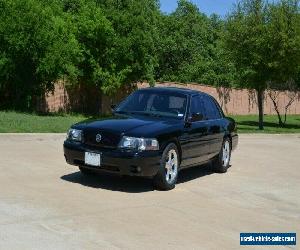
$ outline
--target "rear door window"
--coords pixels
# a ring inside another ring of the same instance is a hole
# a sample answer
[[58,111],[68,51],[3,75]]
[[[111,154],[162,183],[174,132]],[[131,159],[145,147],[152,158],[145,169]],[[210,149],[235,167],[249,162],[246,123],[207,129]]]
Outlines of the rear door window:
[[215,102],[208,96],[203,96],[203,102],[205,110],[205,115],[206,119],[211,120],[216,119],[220,119],[221,117],[220,111],[219,111],[218,107],[217,107]]
[[190,115],[195,114],[202,114],[203,116],[205,115],[204,104],[203,106],[202,96],[198,95],[196,96],[192,96],[191,103],[190,111]]

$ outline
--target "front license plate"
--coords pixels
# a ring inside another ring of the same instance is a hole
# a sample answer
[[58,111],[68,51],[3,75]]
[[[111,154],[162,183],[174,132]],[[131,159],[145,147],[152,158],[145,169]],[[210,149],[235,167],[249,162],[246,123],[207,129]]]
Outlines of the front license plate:
[[86,152],[85,153],[85,164],[87,165],[96,166],[100,166],[101,162],[101,155],[96,153]]

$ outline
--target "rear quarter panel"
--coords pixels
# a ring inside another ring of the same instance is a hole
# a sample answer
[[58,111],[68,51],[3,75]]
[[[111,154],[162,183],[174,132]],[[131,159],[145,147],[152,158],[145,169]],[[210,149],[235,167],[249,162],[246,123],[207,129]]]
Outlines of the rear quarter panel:
[[224,118],[226,119],[227,127],[227,135],[229,135],[231,139],[232,143],[232,150],[235,150],[237,148],[238,142],[237,126],[235,120],[232,118],[228,117]]

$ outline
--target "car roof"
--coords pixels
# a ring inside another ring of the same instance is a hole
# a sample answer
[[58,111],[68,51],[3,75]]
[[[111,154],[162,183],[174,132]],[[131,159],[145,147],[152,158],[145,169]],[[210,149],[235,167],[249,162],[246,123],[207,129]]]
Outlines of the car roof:
[[197,94],[206,94],[206,93],[199,91],[185,88],[169,87],[150,87],[146,88],[138,89],[141,91],[156,91],[170,93],[178,93],[190,95]]

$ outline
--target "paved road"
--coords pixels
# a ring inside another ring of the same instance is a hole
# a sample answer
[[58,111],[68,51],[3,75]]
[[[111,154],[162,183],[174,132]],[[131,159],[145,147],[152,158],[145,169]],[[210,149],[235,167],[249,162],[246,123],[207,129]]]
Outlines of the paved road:
[[0,249],[213,249],[239,249],[239,232],[296,232],[300,235],[300,135],[241,135],[238,149],[233,155],[232,166],[227,174],[213,174],[206,168],[195,168],[182,172],[176,189],[168,192],[154,191],[149,180],[102,175],[90,178],[83,177],[76,168],[65,164],[62,151],[63,135],[0,135]]

